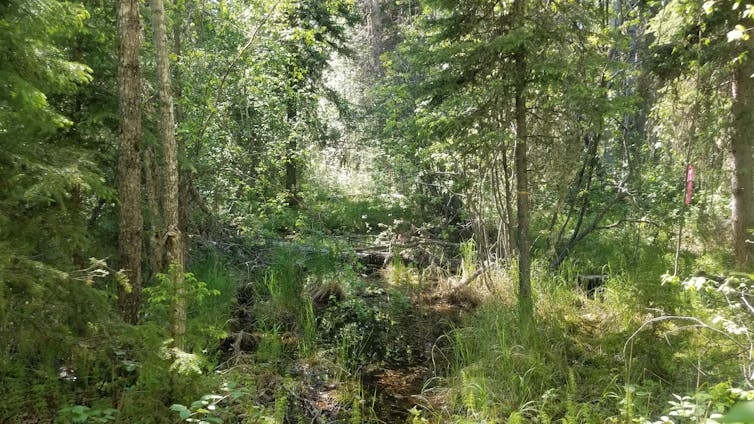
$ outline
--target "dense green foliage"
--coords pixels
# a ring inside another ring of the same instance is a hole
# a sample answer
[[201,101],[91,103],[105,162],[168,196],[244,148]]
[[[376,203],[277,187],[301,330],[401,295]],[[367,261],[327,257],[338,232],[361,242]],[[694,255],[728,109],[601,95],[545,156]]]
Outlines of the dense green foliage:
[[[131,285],[118,265],[118,57],[115,1],[9,0],[0,9],[0,422],[239,422],[666,423],[751,421],[754,379],[750,244],[754,212],[740,206],[752,203],[754,128],[752,5],[734,1],[554,1],[236,0],[168,2],[167,19],[179,162],[180,225],[186,245],[186,274],[159,262],[168,164],[158,134],[160,114],[150,7],[142,1],[140,105],[144,123],[141,138],[144,292],[137,325],[127,324],[118,314],[118,296]],[[516,207],[523,195],[531,210],[532,316],[517,307],[519,240]],[[186,341],[179,350],[170,338],[179,274],[186,283]],[[517,190],[521,119],[526,118],[528,192]],[[696,172],[689,203],[685,171],[690,163]]]

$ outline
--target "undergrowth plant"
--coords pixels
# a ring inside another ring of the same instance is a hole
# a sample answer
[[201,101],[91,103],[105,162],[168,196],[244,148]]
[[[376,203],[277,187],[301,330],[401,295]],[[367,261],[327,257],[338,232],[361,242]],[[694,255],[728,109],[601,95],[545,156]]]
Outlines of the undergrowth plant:
[[299,324],[301,328],[301,336],[298,342],[298,350],[300,354],[305,357],[314,354],[316,347],[318,326],[312,302],[309,299],[305,300],[299,316]]
[[[457,390],[456,414],[477,421],[494,420],[501,416],[516,416],[527,417],[531,412],[532,401],[536,403],[547,388],[564,386],[565,379],[558,366],[562,364],[557,351],[546,352],[538,346],[532,346],[528,341],[540,339],[556,338],[555,330],[543,327],[526,330],[519,326],[518,309],[515,304],[502,304],[498,302],[489,302],[480,307],[469,319],[463,327],[455,328],[450,334],[453,356],[448,383]],[[554,346],[548,343],[548,350]],[[536,331],[530,335],[526,331]]]
[[228,318],[234,305],[235,295],[240,282],[239,272],[235,271],[225,260],[213,252],[201,256],[191,264],[191,269],[197,280],[204,282],[209,294],[203,297],[200,303],[189,304],[188,327],[188,336],[195,339],[194,343],[198,348],[211,350],[222,338],[227,337],[227,326]]
[[[602,296],[591,297],[577,288],[578,264],[566,261],[558,274],[552,274],[539,264],[535,264],[534,295],[536,302],[534,325],[526,328],[520,325],[517,307],[513,299],[502,296],[488,299],[448,334],[452,353],[450,367],[436,385],[448,388],[448,400],[453,408],[433,419],[442,422],[516,422],[599,423],[648,422],[649,418],[673,410],[675,415],[689,404],[682,398],[670,397],[677,390],[694,390],[698,378],[690,359],[721,375],[730,375],[730,370],[720,365],[711,367],[714,361],[720,361],[728,348],[712,343],[710,338],[698,338],[677,328],[658,323],[635,335],[637,328],[660,311],[688,311],[698,307],[691,304],[689,297],[667,292],[669,287],[660,285],[657,272],[652,278],[647,271],[615,271],[609,266],[604,267],[609,276]],[[513,290],[512,280],[496,279],[493,292],[505,293]],[[651,270],[658,271],[664,262],[662,256],[646,263]],[[416,412],[412,420],[417,423],[438,411]],[[732,319],[726,314],[728,322],[718,317],[718,325],[733,331]],[[705,348],[705,360],[698,362],[699,348]],[[637,304],[636,298],[654,299],[645,305]],[[679,363],[689,367],[681,371],[672,366]],[[742,345],[748,346],[748,340],[739,336]],[[495,273],[498,278],[508,274]],[[675,404],[667,404],[669,397]]]
[[114,422],[116,419],[117,410],[113,408],[93,408],[83,405],[76,405],[63,408],[58,413],[58,422],[83,423],[105,423]]
[[476,248],[476,244],[473,238],[461,243],[459,248],[461,257],[461,275],[465,278],[471,275],[475,272],[477,267]]
[[[686,369],[696,381],[685,390],[674,390],[663,398],[668,402],[663,415],[653,414],[660,417],[652,423],[705,422],[709,423],[746,421],[754,420],[754,412],[749,413],[746,408],[730,409],[728,418],[723,414],[737,401],[748,401],[754,398],[754,393],[743,388],[751,388],[754,365],[750,354],[754,348],[754,328],[751,323],[754,312],[752,291],[754,275],[739,273],[714,276],[704,273],[702,275],[683,280],[677,276],[667,274],[663,276],[663,282],[671,290],[680,289],[685,299],[693,305],[693,315],[662,315],[649,319],[633,334],[632,338],[651,326],[660,327],[665,334],[684,332],[688,341],[684,344],[678,343],[672,344],[682,369]],[[739,377],[731,381],[736,369],[740,370]]]

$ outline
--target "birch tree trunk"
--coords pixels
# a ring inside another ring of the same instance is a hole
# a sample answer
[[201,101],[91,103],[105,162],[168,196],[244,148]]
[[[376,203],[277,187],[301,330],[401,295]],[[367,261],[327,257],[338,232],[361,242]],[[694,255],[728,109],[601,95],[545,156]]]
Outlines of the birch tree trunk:
[[163,150],[165,158],[165,185],[163,195],[163,206],[165,233],[163,237],[166,258],[165,262],[169,267],[168,274],[173,286],[173,293],[171,309],[171,332],[174,342],[174,346],[180,349],[184,348],[186,325],[186,290],[184,278],[184,264],[181,229],[179,223],[179,181],[173,103],[164,6],[163,0],[152,0],[154,34],[157,57],[157,74],[159,82],[160,114],[160,137],[163,144]]
[[119,284],[119,306],[122,317],[127,323],[138,324],[142,293],[141,277],[142,231],[143,219],[141,213],[141,180],[140,143],[141,133],[139,52],[140,48],[140,21],[138,0],[120,0],[118,16],[119,40],[119,62],[118,69],[120,124],[120,133],[118,161],[119,228],[118,243],[120,268],[125,270],[131,288]]

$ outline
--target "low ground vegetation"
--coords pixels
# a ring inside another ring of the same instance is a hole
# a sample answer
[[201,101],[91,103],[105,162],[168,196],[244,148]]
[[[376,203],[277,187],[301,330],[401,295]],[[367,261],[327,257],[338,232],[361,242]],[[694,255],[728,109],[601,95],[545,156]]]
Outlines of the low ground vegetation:
[[5,0],[0,5],[0,423],[457,423],[660,424],[754,422],[754,274],[754,194],[752,153],[754,122],[753,6],[735,1],[637,1],[253,0],[173,1]]

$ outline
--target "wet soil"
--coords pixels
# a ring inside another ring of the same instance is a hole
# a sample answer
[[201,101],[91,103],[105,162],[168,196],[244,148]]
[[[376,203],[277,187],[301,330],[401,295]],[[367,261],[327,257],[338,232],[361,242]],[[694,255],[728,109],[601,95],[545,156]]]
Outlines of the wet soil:
[[433,400],[423,394],[433,378],[444,374],[447,371],[449,348],[445,334],[450,331],[453,325],[459,322],[462,314],[467,311],[470,305],[451,303],[444,294],[434,284],[412,296],[412,310],[410,318],[402,322],[401,333],[412,340],[417,349],[421,348],[421,353],[413,356],[411,362],[392,365],[387,363],[381,367],[371,368],[361,376],[361,382],[375,398],[374,411],[379,420],[385,423],[405,423],[411,408],[433,408],[440,407]]
[[[467,302],[456,294],[449,296],[439,282],[425,281],[420,287],[401,289],[409,303],[400,317],[391,316],[396,322],[383,329],[378,343],[371,346],[375,351],[373,355],[364,355],[370,363],[357,364],[357,370],[348,371],[338,366],[325,354],[323,359],[300,359],[289,363],[279,360],[266,365],[268,380],[263,386],[270,392],[259,396],[258,402],[263,405],[272,405],[282,389],[291,400],[285,422],[296,422],[297,417],[304,417],[307,421],[324,424],[345,422],[353,416],[352,394],[358,393],[362,400],[361,414],[367,422],[405,423],[412,408],[437,410],[443,406],[441,397],[426,394],[435,378],[447,374],[450,349],[447,334],[465,313],[473,309],[475,302]],[[222,347],[228,356],[228,364],[236,365],[247,357],[256,357],[257,362],[262,356],[264,344],[276,339],[284,351],[295,351],[297,343],[296,336],[288,330],[277,335],[260,333],[254,330],[255,308],[262,304],[251,287],[239,289],[233,323],[234,331]],[[383,278],[375,278],[368,283],[371,288],[359,296],[368,308],[385,311],[389,310],[391,291]],[[389,345],[397,348],[385,357],[384,352]],[[323,347],[330,350],[337,349],[336,345]],[[257,372],[265,373],[263,367],[258,367]],[[351,316],[345,315],[341,319],[350,320]]]

